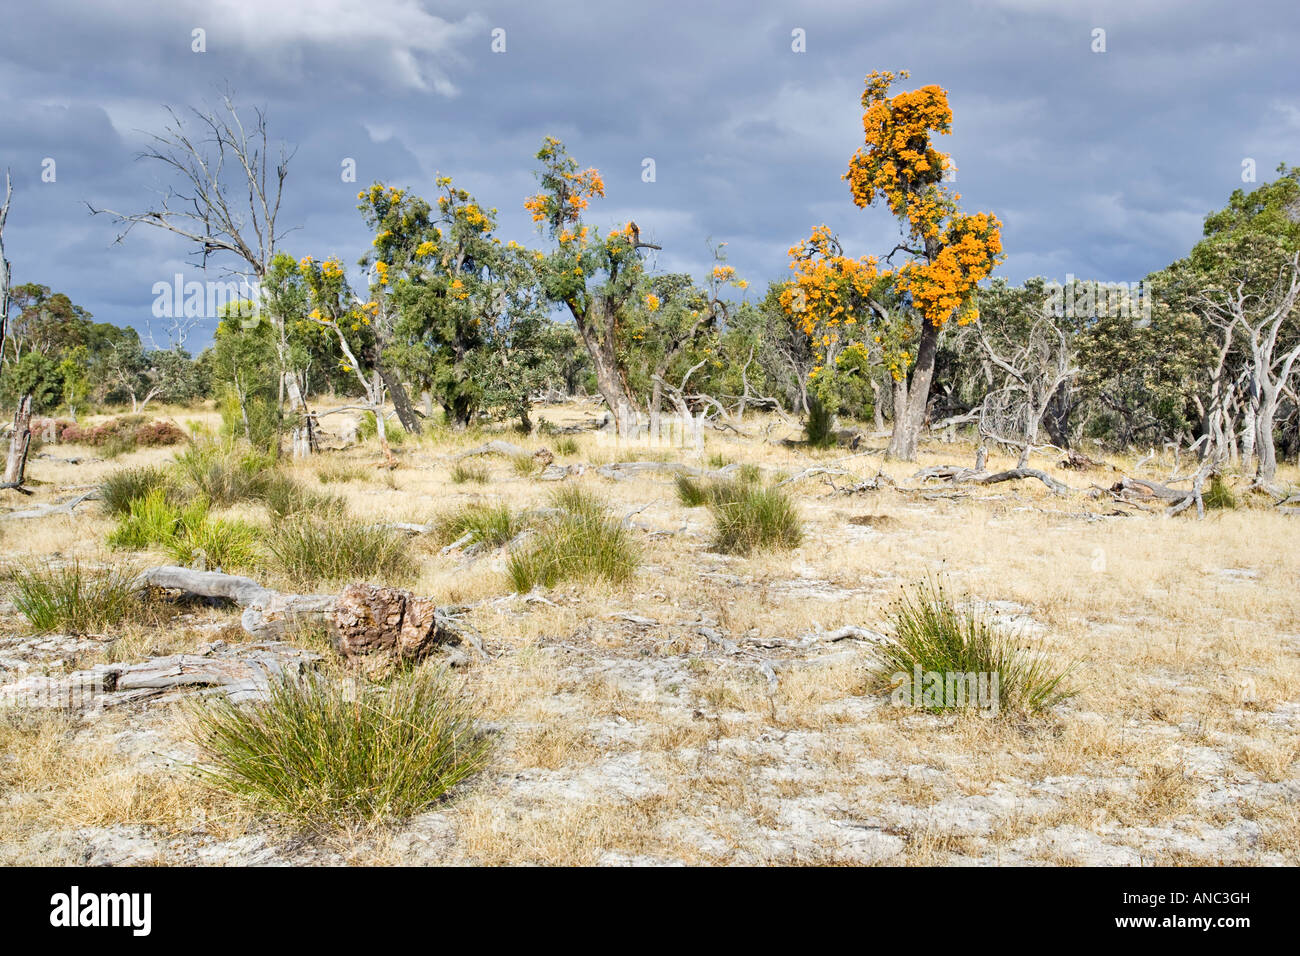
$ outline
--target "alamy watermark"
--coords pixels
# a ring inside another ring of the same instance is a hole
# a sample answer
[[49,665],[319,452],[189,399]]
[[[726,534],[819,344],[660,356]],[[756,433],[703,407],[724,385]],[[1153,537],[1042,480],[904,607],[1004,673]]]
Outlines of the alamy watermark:
[[1046,298],[1044,308],[1049,314],[1059,317],[1086,319],[1096,317],[1132,318],[1140,328],[1150,324],[1152,301],[1150,288],[1144,281],[1107,283],[1094,280],[1081,280],[1068,273],[1064,283],[1052,281],[1045,284]]
[[234,317],[244,320],[245,327],[257,322],[262,310],[263,294],[260,282],[243,278],[227,280],[186,281],[182,273],[176,273],[171,281],[154,282],[151,290],[153,295],[152,314],[155,318],[219,319],[225,317]]
[[998,672],[955,672],[924,671],[918,663],[911,674],[901,671],[891,674],[891,684],[895,686],[890,696],[893,706],[937,710],[975,708],[982,717],[990,718],[998,715],[1000,703],[1000,676]]

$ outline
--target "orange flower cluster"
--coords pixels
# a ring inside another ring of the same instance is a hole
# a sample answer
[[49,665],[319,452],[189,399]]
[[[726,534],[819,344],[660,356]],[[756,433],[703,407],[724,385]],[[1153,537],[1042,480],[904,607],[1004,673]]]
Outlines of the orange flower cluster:
[[950,134],[952,117],[946,91],[934,84],[888,98],[889,86],[896,77],[906,78],[907,72],[897,74],[887,71],[870,73],[862,100],[865,146],[852,157],[848,172],[842,177],[849,181],[855,203],[863,208],[882,196],[895,216],[906,219],[913,237],[929,240],[939,234],[942,219],[954,211],[956,196],[951,196],[939,185],[951,160],[933,147],[932,134]]
[[781,306],[797,325],[812,338],[822,355],[839,340],[840,329],[856,325],[866,314],[866,302],[874,283],[881,277],[875,257],[855,259],[843,255],[838,243],[826,225],[815,227],[809,238],[789,250],[795,278],[780,294]]
[[943,245],[930,262],[911,262],[899,270],[896,284],[900,291],[909,291],[916,309],[936,326],[942,326],[953,313],[959,313],[958,324],[965,324],[977,318],[977,312],[969,306],[975,286],[990,274],[1002,257],[1001,224],[996,217],[986,213],[954,217],[945,232]]

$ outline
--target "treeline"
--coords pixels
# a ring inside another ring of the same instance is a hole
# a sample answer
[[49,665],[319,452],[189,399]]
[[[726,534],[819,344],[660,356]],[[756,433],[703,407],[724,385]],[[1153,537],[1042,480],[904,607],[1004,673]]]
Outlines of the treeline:
[[[239,303],[220,321],[212,345],[193,358],[182,349],[146,350],[134,330],[99,322],[65,295],[32,283],[15,287],[0,388],[7,403],[30,392],[36,411],[77,413],[99,406],[219,400],[229,429],[264,447],[275,440],[285,387],[275,374],[282,326],[288,376],[305,401],[324,395],[363,401],[372,370],[409,399],[416,421],[436,417],[461,425],[483,418],[528,420],[536,399],[599,392],[591,356],[574,320],[554,314],[556,266],[548,254],[497,241],[488,227],[494,215],[447,181],[437,204],[378,183],[362,194],[362,207],[375,226],[375,250],[363,259],[373,280],[364,298],[349,288],[340,263],[275,257],[262,307],[278,310],[279,322],[263,321],[253,303]],[[1036,278],[1016,287],[998,279],[976,293],[977,319],[944,330],[929,402],[929,424],[953,423],[1010,446],[1216,446],[1232,461],[1255,455],[1264,437],[1256,426],[1269,368],[1260,349],[1270,349],[1277,394],[1271,427],[1278,456],[1300,455],[1300,407],[1286,359],[1300,344],[1296,308],[1282,314],[1272,337],[1253,342],[1247,331],[1253,314],[1285,304],[1289,258],[1300,246],[1300,228],[1287,212],[1300,206],[1300,173],[1286,168],[1275,182],[1233,196],[1226,208],[1207,217],[1206,236],[1185,258],[1148,277],[1141,289],[1080,282],[1068,290]],[[820,404],[834,415],[884,428],[891,418],[894,375],[872,325],[842,343],[829,362],[781,300],[790,283],[772,283],[761,298],[749,296],[718,250],[719,262],[703,284],[688,275],[638,272],[618,303],[612,350],[620,388],[646,419],[669,405],[665,390],[679,394],[690,411],[765,409],[813,420]],[[432,224],[439,206],[445,225]]]
[[[536,155],[539,192],[524,202],[544,240],[537,249],[497,237],[497,211],[441,176],[430,199],[380,181],[358,192],[357,207],[373,238],[351,274],[338,258],[291,257],[276,245],[285,233],[275,223],[290,157],[268,158],[264,114],[241,118],[228,100],[221,112],[197,113],[207,139],[189,136],[179,116],[148,155],[191,183],[197,207],[112,215],[120,225],[164,228],[193,241],[199,227],[202,253],[241,259],[260,296],[221,315],[212,346],[192,360],[181,348],[147,352],[134,332],[99,324],[65,297],[33,284],[16,288],[0,386],[8,397],[31,394],[39,407],[76,409],[90,402],[220,400],[227,430],[278,453],[288,432],[296,454],[311,450],[316,396],[328,393],[370,410],[386,452],[389,401],[402,428],[417,433],[433,415],[455,427],[489,417],[531,427],[533,402],[546,395],[600,394],[621,434],[658,430],[663,411],[735,428],[755,408],[802,420],[813,443],[835,441],[838,417],[890,429],[890,454],[912,459],[924,427],[967,427],[984,443],[1029,454],[1043,448],[1176,446],[1272,481],[1279,457],[1300,453],[1300,308],[1300,173],[1283,165],[1275,182],[1232,194],[1225,208],[1206,217],[1204,238],[1182,259],[1132,285],[1034,279],[1016,287],[990,277],[1004,258],[997,216],[964,212],[945,182],[952,161],[932,144],[952,126],[946,91],[934,85],[892,95],[899,73],[868,75],[863,102],[864,141],[844,176],[858,207],[885,206],[898,223],[901,241],[888,255],[852,257],[824,224],[790,250],[791,278],[753,296],[718,245],[705,276],[655,273],[645,253],[660,248],[632,221],[602,232],[588,221],[588,205],[606,191],[598,170],[581,168],[559,141],[548,137]],[[208,181],[203,142],[241,159],[221,166],[234,179]]]

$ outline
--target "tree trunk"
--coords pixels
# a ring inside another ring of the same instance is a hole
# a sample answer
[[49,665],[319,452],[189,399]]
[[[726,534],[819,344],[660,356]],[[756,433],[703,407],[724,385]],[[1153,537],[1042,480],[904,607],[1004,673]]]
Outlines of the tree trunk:
[[[578,307],[576,303],[570,302],[569,307],[592,362],[597,382],[597,388],[613,415],[616,431],[621,438],[628,438],[635,406],[619,373],[612,323],[606,316],[587,314],[593,312],[603,312],[605,307],[592,303],[585,312]],[[597,324],[603,325],[602,329],[595,328]]]
[[433,399],[432,392],[428,389],[422,389],[421,396],[426,419],[432,419],[434,415]]
[[17,489],[22,487],[25,477],[25,468],[30,442],[30,427],[32,395],[28,393],[20,399],[15,415],[3,483],[5,487]]
[[915,460],[921,431],[925,424],[929,393],[936,362],[939,329],[926,319],[922,319],[920,341],[915,365],[909,379],[895,383],[895,394],[893,430],[887,452],[890,457],[908,461]]
[[1277,404],[1277,395],[1266,394],[1260,406],[1256,441],[1257,457],[1256,482],[1260,484],[1273,483],[1277,468],[1274,426]]
[[651,439],[656,441],[660,438],[662,407],[662,396],[663,388],[661,380],[657,378],[653,381],[649,406],[649,432]]
[[399,420],[406,431],[412,434],[420,434],[422,430],[422,425],[406,390],[399,377],[395,375],[385,366],[376,361],[375,367],[387,388],[394,405]]

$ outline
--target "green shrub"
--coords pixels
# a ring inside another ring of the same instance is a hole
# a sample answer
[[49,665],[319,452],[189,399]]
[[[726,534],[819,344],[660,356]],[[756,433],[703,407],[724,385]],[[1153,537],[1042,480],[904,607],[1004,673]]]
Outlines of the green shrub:
[[141,607],[134,581],[138,572],[133,567],[118,565],[103,569],[87,569],[75,560],[59,567],[50,564],[14,570],[12,577],[16,590],[13,604],[36,632],[96,633],[121,622]]
[[209,500],[214,506],[226,507],[241,501],[262,498],[268,486],[275,463],[269,455],[257,452],[232,442],[197,441],[176,459],[176,471],[186,483]]
[[623,582],[633,574],[640,558],[639,550],[632,536],[598,499],[573,485],[552,495],[553,513],[542,519],[528,544],[510,556],[506,572],[516,592],[525,593],[539,586],[550,588],[565,580]]
[[805,425],[806,439],[811,446],[821,448],[830,447],[836,444],[836,437],[834,431],[834,414],[833,410],[814,396],[809,396],[809,417]]
[[710,495],[710,486],[698,479],[679,473],[675,479],[677,496],[680,503],[685,507],[692,508],[704,506],[708,502]]
[[479,463],[458,462],[452,467],[450,475],[453,482],[458,484],[470,482],[484,484],[489,481],[490,476],[487,467]]
[[556,454],[567,456],[578,456],[581,452],[581,445],[576,438],[570,435],[564,435],[556,438],[554,444]]
[[341,514],[345,508],[342,499],[330,494],[313,491],[294,479],[277,471],[271,475],[263,494],[263,499],[268,512],[276,518],[282,518],[301,513],[330,514]]
[[296,587],[311,588],[325,584],[369,580],[395,583],[411,578],[416,570],[405,535],[394,529],[337,515],[299,515],[287,519],[274,526],[266,536],[265,545],[270,554],[272,569],[281,571]]
[[[378,433],[375,413],[368,411],[363,414],[357,430],[357,436],[359,440],[364,441],[377,438]],[[390,445],[402,445],[408,435],[404,427],[397,421],[390,421],[386,418],[386,439]]]
[[[182,519],[182,508],[170,501],[162,488],[154,488],[143,497],[132,500],[129,504],[127,513],[119,517],[118,524],[109,535],[107,544],[116,549],[138,550],[170,542],[176,535]],[[200,510],[206,515],[207,508],[206,499],[198,498],[187,507],[189,511]]]
[[440,544],[448,545],[469,534],[473,543],[480,543],[490,547],[500,547],[512,540],[525,528],[522,518],[516,515],[507,504],[473,503],[443,515],[435,520],[435,534]]
[[886,681],[902,672],[910,682],[914,673],[961,674],[998,675],[998,710],[1038,711],[1062,701],[1073,693],[1062,686],[1073,665],[1063,670],[1053,670],[1044,652],[1031,646],[1019,635],[984,619],[976,610],[958,610],[939,583],[928,582],[903,595],[896,606],[893,623],[894,640],[883,647],[877,676]]
[[1211,477],[1209,489],[1203,495],[1204,506],[1208,509],[1233,509],[1237,507],[1237,499],[1229,483],[1219,473],[1214,473]]
[[162,542],[164,549],[175,562],[187,566],[200,566],[206,569],[221,568],[225,570],[251,568],[257,557],[258,529],[242,521],[213,518],[203,509],[192,508],[182,514],[177,532],[170,540]]
[[223,697],[191,707],[196,738],[205,755],[202,777],[215,787],[248,800],[257,807],[320,829],[406,818],[435,805],[449,790],[484,767],[490,741],[477,727],[470,705],[458,694],[443,672],[421,667],[396,678],[385,687],[362,687],[310,674],[302,678],[285,675],[272,682],[267,703],[239,706]]
[[166,492],[169,482],[168,472],[161,467],[141,466],[142,467],[120,469],[109,474],[99,485],[98,492],[102,507],[109,515],[118,516],[129,513],[131,503],[142,499],[155,490]]
[[709,488],[706,503],[715,522],[716,532],[713,546],[718,552],[745,555],[758,551],[788,550],[801,545],[803,538],[803,530],[798,510],[785,491],[775,485],[769,486],[742,477],[733,480],[716,482]]

